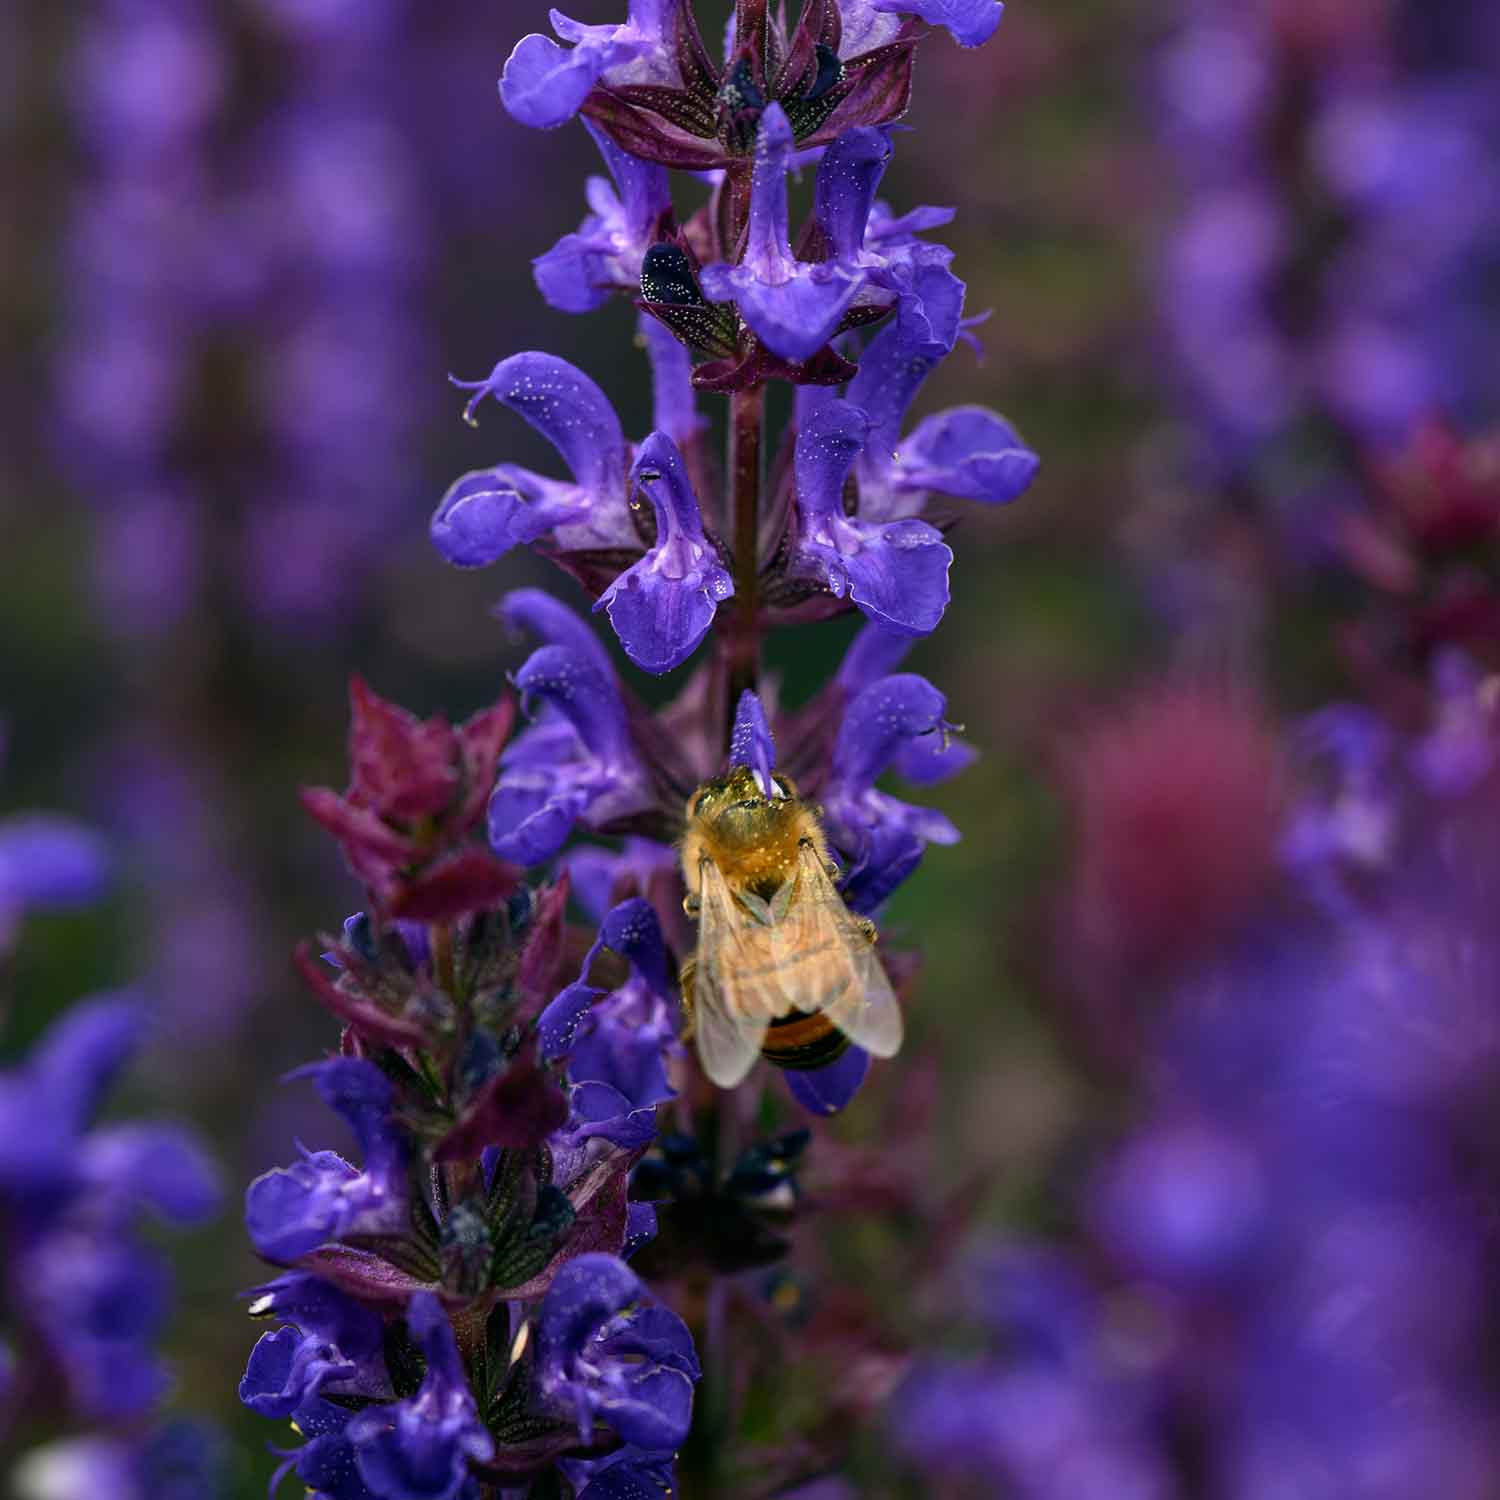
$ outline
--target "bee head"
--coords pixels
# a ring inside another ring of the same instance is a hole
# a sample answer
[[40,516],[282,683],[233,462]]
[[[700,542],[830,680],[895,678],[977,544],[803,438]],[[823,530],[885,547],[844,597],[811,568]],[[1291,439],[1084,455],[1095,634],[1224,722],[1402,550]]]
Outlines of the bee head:
[[770,799],[764,795],[752,769],[737,765],[726,775],[703,784],[688,803],[688,817],[701,824],[719,840],[734,846],[761,842],[775,826],[793,814],[799,805],[795,788],[789,778],[779,775],[773,777],[777,795]]

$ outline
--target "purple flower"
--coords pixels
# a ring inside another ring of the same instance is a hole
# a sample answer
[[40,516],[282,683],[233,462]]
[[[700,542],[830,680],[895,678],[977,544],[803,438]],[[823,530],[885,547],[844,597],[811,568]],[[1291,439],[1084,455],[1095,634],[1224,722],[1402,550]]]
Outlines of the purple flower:
[[729,766],[745,766],[753,771],[762,794],[769,799],[782,795],[772,776],[776,761],[775,745],[763,707],[757,695],[747,689],[741,696],[731,734],[729,753]]
[[745,322],[772,352],[790,361],[806,361],[823,346],[838,328],[861,286],[862,278],[838,262],[806,263],[794,258],[788,236],[786,173],[794,145],[792,130],[780,105],[771,103],[762,115],[756,146],[748,236],[744,256],[738,265],[719,263],[705,267],[699,277],[702,294],[711,302],[735,302]]
[[631,157],[592,123],[583,122],[598,146],[615,185],[598,176],[587,179],[587,198],[591,212],[577,232],[564,237],[551,250],[533,262],[535,281],[546,303],[564,312],[587,313],[604,305],[612,291],[639,292],[642,258],[656,238],[663,216],[670,212],[671,202],[666,168]]
[[0,820],[0,947],[4,946],[21,918],[29,911],[70,909],[92,903],[101,896],[111,873],[111,861],[104,840],[90,829],[55,815],[32,813]]
[[692,359],[688,349],[656,318],[643,312],[637,322],[638,337],[644,341],[653,371],[653,428],[667,437],[680,448],[685,447],[707,428],[707,421],[698,413],[692,379]]
[[856,463],[861,519],[877,523],[921,514],[928,490],[997,504],[1014,500],[1031,484],[1039,461],[1002,417],[978,405],[953,408],[924,419],[904,440],[900,434],[905,415],[926,377],[950,351],[941,343],[925,339],[898,319],[874,338],[846,392],[848,401],[869,415],[872,434]]
[[140,1042],[146,1024],[140,1006],[126,997],[108,997],[77,1006],[52,1027],[23,1065],[0,1075],[0,1219],[5,1220],[12,1259],[10,1277],[20,1326],[62,1376],[74,1408],[81,1414],[109,1419],[142,1415],[160,1398],[167,1377],[152,1348],[167,1317],[170,1281],[162,1256],[134,1240],[134,1223],[144,1208],[170,1223],[189,1224],[211,1215],[221,1198],[216,1170],[199,1146],[178,1129],[136,1122],[89,1130],[106,1089]]
[[949,599],[948,572],[954,555],[934,526],[911,518],[878,525],[844,514],[844,484],[857,457],[863,452],[872,425],[864,412],[842,400],[820,403],[797,438],[795,457],[798,530],[791,570],[812,573],[836,597],[849,597],[870,620],[894,631],[914,635],[928,634],[939,624]]
[[489,805],[489,833],[496,852],[523,865],[538,864],[558,853],[576,823],[597,829],[650,804],[649,780],[630,739],[624,703],[602,647],[590,636],[588,645],[546,645],[532,655],[516,675],[515,683],[529,711],[540,704],[534,725],[514,738],[502,756],[498,781]]
[[23,1066],[0,1075],[0,1194],[24,1196],[39,1204],[64,1202],[75,1179],[77,1146],[111,1082],[140,1044],[145,1028],[145,1012],[131,996],[103,997],[73,1006],[44,1036]]
[[285,1475],[294,1469],[310,1493],[327,1500],[377,1500],[358,1473],[354,1449],[346,1432],[354,1416],[350,1410],[319,1398],[306,1401],[293,1415],[294,1429],[304,1440],[300,1447],[289,1451],[273,1449],[286,1460],[273,1476],[270,1493],[274,1495]]
[[146,1027],[144,1012],[134,998],[120,994],[74,1005],[41,1040],[24,1066],[0,1075],[0,1199],[10,1196],[26,1204],[34,1223],[61,1215],[82,1196],[90,1203],[89,1219],[99,1227],[122,1228],[140,1206],[149,1207],[169,1222],[191,1225],[212,1215],[221,1193],[216,1167],[193,1139],[170,1126],[134,1123],[87,1131],[109,1085],[140,1044]]
[[86,1496],[93,1500],[198,1500],[221,1493],[225,1465],[222,1439],[215,1430],[202,1423],[177,1420],[134,1438],[90,1436],[54,1442],[28,1453],[9,1474],[17,1500],[69,1500]]
[[733,579],[706,536],[695,496],[678,448],[666,434],[658,432],[648,437],[639,449],[630,481],[650,501],[656,517],[657,537],[649,552],[617,577],[598,599],[595,609],[605,609],[627,655],[641,668],[660,675],[682,663],[697,647],[712,624],[718,605],[735,593]]
[[828,830],[835,846],[851,860],[841,890],[852,911],[872,913],[917,866],[928,843],[950,844],[959,841],[959,831],[940,813],[910,805],[875,789],[874,782],[913,741],[923,736],[943,737],[953,728],[945,721],[946,698],[924,679],[908,673],[882,678],[863,690],[849,705],[835,742],[830,779],[823,789]]
[[570,50],[539,34],[529,34],[517,44],[506,64],[499,85],[504,106],[518,122],[541,130],[561,125],[576,114],[597,80],[613,85],[679,83],[668,28],[682,0],[629,0],[628,18],[624,25],[584,25],[553,10],[550,17],[556,36],[573,45]]
[[1003,10],[1002,0],[838,0],[847,26],[860,24],[866,11],[881,15],[913,15],[932,25],[945,27],[961,46],[974,47],[986,42],[998,28]]
[[170,1274],[163,1257],[126,1239],[100,1234],[80,1222],[59,1227],[39,1238],[18,1257],[13,1273],[18,1294],[25,1299],[25,1317],[41,1337],[41,1344],[63,1374],[72,1404],[81,1414],[104,1421],[145,1415],[160,1399],[168,1386],[167,1372],[152,1347],[165,1326],[170,1306]]
[[612,405],[594,381],[568,362],[544,353],[526,352],[500,362],[485,381],[458,383],[476,393],[465,408],[468,419],[487,395],[520,415],[555,447],[575,476],[572,483],[551,479],[511,464],[465,474],[449,488],[433,517],[430,530],[433,543],[448,561],[460,567],[486,567],[517,545],[532,544],[549,537],[560,548],[640,546],[626,504],[627,445]]
[[338,1058],[301,1069],[293,1076],[314,1078],[325,1103],[347,1121],[361,1146],[366,1163],[362,1172],[332,1151],[305,1152],[299,1163],[262,1174],[247,1189],[245,1215],[248,1232],[258,1252],[274,1262],[292,1262],[328,1241],[350,1233],[378,1233],[404,1228],[407,1214],[407,1141],[392,1117],[395,1093],[388,1079],[373,1063],[353,1058]]
[[365,1409],[348,1424],[347,1434],[355,1449],[357,1469],[369,1491],[380,1500],[455,1500],[478,1492],[469,1474],[469,1459],[483,1463],[494,1454],[494,1441],[481,1422],[448,1317],[439,1299],[428,1292],[414,1295],[406,1311],[407,1324],[426,1361],[426,1374],[417,1393],[407,1401]]
[[951,222],[953,210],[924,206],[898,218],[874,196],[893,152],[888,128],[857,127],[845,132],[826,152],[818,170],[815,200],[815,219],[832,248],[833,260],[863,281],[853,306],[860,311],[885,310],[899,303],[901,321],[911,338],[952,348],[960,332],[965,286],[949,269],[954,252],[916,238],[918,232]]
[[562,1460],[559,1465],[579,1500],[670,1500],[677,1492],[675,1468],[671,1454],[648,1452],[634,1446],[627,1446],[604,1459],[596,1461]]
[[1197,1121],[1163,1121],[1144,1131],[1117,1153],[1094,1186],[1092,1205],[1099,1237],[1115,1254],[1152,1279],[1187,1287],[1235,1274],[1257,1248],[1264,1227],[1267,1193],[1262,1168],[1255,1151],[1231,1132]]
[[1396,741],[1390,729],[1371,712],[1355,705],[1335,704],[1318,711],[1298,725],[1291,745],[1309,788],[1289,814],[1280,841],[1281,860],[1331,912],[1349,910],[1352,899],[1344,888],[1348,877],[1388,870],[1396,853],[1401,817]]
[[553,1059],[566,1057],[570,1085],[569,1120],[551,1143],[559,1177],[569,1181],[581,1174],[590,1151],[589,1142],[599,1140],[632,1151],[648,1144],[656,1135],[656,1105],[676,1096],[666,1077],[666,1056],[680,1054],[678,1001],[659,922],[649,903],[635,897],[616,906],[603,920],[599,935],[580,967],[586,977],[601,951],[607,948],[626,958],[630,966],[627,981],[610,993],[588,985],[583,978],[563,989],[539,1019],[542,1056]]
[[830,1116],[843,1110],[852,1100],[867,1077],[870,1066],[870,1055],[863,1048],[851,1044],[840,1059],[827,1066],[816,1070],[786,1072],[786,1079],[789,1090],[800,1105],[814,1115]]
[[664,1054],[679,1051],[675,985],[658,919],[648,902],[636,897],[617,905],[604,919],[598,937],[580,968],[585,976],[602,950],[609,949],[626,958],[631,969],[625,983],[608,994],[579,982],[567,987],[549,1006],[539,1021],[542,1055],[550,1059],[568,1057],[568,1076],[574,1084],[589,1082],[609,1084],[635,1109],[649,1107],[675,1096],[665,1075]]
[[701,1375],[690,1332],[676,1315],[651,1301],[639,1278],[612,1255],[584,1254],[570,1261],[556,1276],[542,1304],[537,1320],[537,1379],[544,1401],[561,1415],[576,1422],[583,1441],[592,1441],[595,1423],[604,1422],[626,1442],[652,1452],[672,1452],[685,1440],[691,1421],[693,1384]]
[[239,1391],[242,1402],[262,1416],[285,1418],[329,1385],[373,1394],[384,1369],[381,1353],[383,1334],[382,1317],[316,1276],[293,1271],[255,1290],[250,1308],[252,1317],[270,1317],[289,1325],[262,1336],[253,1349]]
[[573,894],[583,909],[594,922],[602,922],[607,912],[632,890],[646,892],[666,881],[675,893],[679,860],[674,849],[665,844],[639,837],[627,837],[618,851],[592,845],[574,847],[563,856],[562,863],[571,876]]
[[1460,797],[1476,789],[1494,767],[1500,747],[1496,733],[1495,703],[1477,663],[1463,652],[1453,647],[1438,654],[1433,661],[1431,695],[1434,718],[1432,728],[1409,752],[1413,772],[1428,795],[1436,799]]

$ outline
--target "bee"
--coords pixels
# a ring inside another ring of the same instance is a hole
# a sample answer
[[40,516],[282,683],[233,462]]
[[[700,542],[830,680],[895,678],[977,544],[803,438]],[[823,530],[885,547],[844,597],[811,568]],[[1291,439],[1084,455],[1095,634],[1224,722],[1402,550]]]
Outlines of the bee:
[[765,796],[753,770],[740,766],[700,787],[688,801],[681,857],[687,892],[684,909],[699,920],[698,946],[681,973],[684,1005],[705,1073],[718,1087],[733,1088],[747,1076],[759,1054],[778,1067],[796,1070],[818,1069],[838,1059],[853,1041],[879,1058],[896,1055],[903,1038],[902,1013],[875,949],[875,926],[849,913],[833,882],[839,868],[830,858],[817,810],[801,799],[788,777],[773,776],[773,796]]

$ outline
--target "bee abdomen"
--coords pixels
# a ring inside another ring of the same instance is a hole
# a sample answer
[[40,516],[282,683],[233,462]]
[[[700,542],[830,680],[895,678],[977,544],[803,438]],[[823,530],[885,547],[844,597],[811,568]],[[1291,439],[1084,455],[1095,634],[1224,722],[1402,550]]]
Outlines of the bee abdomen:
[[811,1014],[795,1011],[771,1023],[760,1054],[775,1066],[794,1071],[809,1071],[827,1066],[842,1056],[850,1044],[849,1039],[830,1022],[824,1013]]

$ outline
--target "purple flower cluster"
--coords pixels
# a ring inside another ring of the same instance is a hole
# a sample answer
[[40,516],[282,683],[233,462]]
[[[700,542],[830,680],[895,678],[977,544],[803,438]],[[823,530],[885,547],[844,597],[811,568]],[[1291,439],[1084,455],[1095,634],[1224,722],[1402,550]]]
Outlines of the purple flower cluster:
[[[488,1486],[525,1487],[563,1463],[581,1495],[667,1474],[689,1427],[697,1363],[687,1326],[651,1298],[622,1259],[655,1232],[650,1204],[627,1201],[628,1174],[655,1134],[654,1105],[674,1096],[665,1065],[680,1050],[665,945],[653,910],[638,900],[611,911],[577,984],[565,985],[567,881],[532,892],[516,869],[474,842],[512,722],[503,706],[456,726],[411,718],[355,681],[350,788],[305,792],[306,808],[339,839],[369,905],[298,960],[313,991],[345,1025],[343,1054],[300,1070],[359,1143],[357,1163],[329,1150],[310,1151],[249,1185],[244,1216],[255,1250],[284,1273],[252,1293],[251,1314],[277,1324],[256,1343],[240,1388],[241,1400],[263,1416],[291,1422],[299,1438],[279,1471],[336,1500],[475,1500]],[[585,982],[606,949],[629,969],[612,992]]]
[[[149,1218],[173,1226],[197,1225],[218,1210],[222,1191],[216,1167],[191,1134],[168,1123],[138,1120],[95,1124],[106,1093],[144,1040],[149,1016],[139,996],[117,993],[79,1002],[57,1019],[24,1059],[0,1071],[0,1429],[10,1453],[34,1432],[69,1433],[26,1451],[2,1474],[8,1490],[24,1500],[87,1494],[103,1500],[203,1500],[216,1493],[221,1465],[217,1434],[203,1424],[157,1416],[170,1376],[155,1347],[170,1312],[171,1270],[140,1230]],[[55,814],[29,813],[0,819],[0,959],[10,952],[26,914],[87,906],[103,895],[113,865],[104,840],[95,831]]]
[[[925,379],[960,339],[964,286],[950,271],[951,252],[921,236],[951,219],[951,211],[923,207],[899,218],[876,194],[892,152],[889,124],[904,110],[918,27],[898,11],[942,21],[966,44],[984,40],[999,19],[999,6],[813,4],[789,37],[763,4],[740,5],[722,64],[710,57],[686,3],[636,5],[624,27],[585,27],[554,18],[568,49],[541,35],[522,40],[506,68],[501,97],[523,124],[554,126],[581,110],[613,180],[591,179],[588,219],[535,262],[537,285],[551,306],[586,313],[621,292],[643,308],[655,380],[657,431],[631,445],[607,399],[587,374],[546,353],[515,354],[471,384],[470,420],[486,396],[516,412],[555,446],[572,476],[564,481],[504,463],[462,476],[441,500],[431,527],[437,549],[459,567],[485,566],[523,543],[552,558],[586,587],[636,666],[661,674],[686,662],[725,613],[755,611],[756,628],[857,608],[882,628],[913,637],[932,632],[946,608],[952,551],[922,515],[932,492],[1000,504],[1018,496],[1032,479],[1037,462],[1004,419],[975,406],[937,414],[902,438],[903,422]],[[734,505],[703,456],[696,391],[729,392],[747,407],[771,378],[798,386],[798,412],[764,501],[752,559],[731,532]],[[668,167],[705,169],[713,180],[710,203],[679,225],[669,196]],[[814,210],[793,245],[788,217],[787,172],[805,161],[818,162]],[[885,319],[862,353],[843,335]]]
[[[967,332],[952,252],[925,237],[952,216],[932,207],[898,215],[877,196],[926,21],[971,46],[987,39],[1001,16],[998,0],[809,0],[793,25],[768,0],[739,0],[721,51],[706,45],[688,0],[631,0],[623,25],[585,25],[553,12],[556,36],[523,38],[500,80],[503,103],[521,123],[546,128],[581,115],[610,174],[589,181],[585,221],[535,262],[536,285],[554,308],[585,314],[620,292],[635,301],[654,380],[654,430],[634,443],[591,375],[541,351],[512,354],[465,388],[471,426],[490,400],[521,417],[558,452],[565,475],[498,461],[455,480],[433,514],[431,540],[451,564],[482,568],[522,545],[551,559],[580,585],[637,669],[664,675],[697,656],[696,668],[665,708],[648,710],[589,623],[541,590],[512,591],[498,613],[536,646],[513,676],[524,725],[502,704],[458,726],[415,719],[354,682],[348,791],[308,790],[304,806],[339,842],[366,895],[363,910],[298,955],[306,983],[345,1027],[339,1055],[301,1070],[358,1142],[357,1160],[313,1150],[249,1186],[245,1220],[256,1250],[284,1273],[253,1294],[252,1313],[276,1322],[252,1352],[241,1399],[301,1436],[281,1470],[335,1500],[474,1500],[497,1491],[595,1500],[671,1493],[700,1375],[712,1381],[718,1423],[740,1398],[725,1368],[725,1277],[784,1258],[807,1131],[755,1138],[756,1089],[718,1095],[688,1063],[678,974],[693,947],[675,849],[692,795],[733,767],[773,803],[794,783],[827,840],[821,909],[851,949],[850,970],[889,1006],[869,1050],[895,1051],[901,1017],[869,923],[931,845],[959,838],[950,821],[877,785],[889,770],[925,787],[965,768],[941,691],[899,668],[910,645],[941,622],[953,559],[932,496],[1008,503],[1030,484],[1038,461],[1001,416],[970,405],[906,424],[922,384]],[[867,620],[834,678],[802,706],[784,705],[760,664],[765,632],[857,611]],[[819,1116],[843,1109],[865,1080],[871,1056],[845,1037],[790,1079],[797,1105]],[[624,1262],[637,1254],[663,1278],[710,1277],[703,1372],[690,1330]],[[704,391],[729,397],[730,458],[721,479],[698,403]],[[794,387],[793,418],[768,465],[765,389],[772,380]],[[815,162],[814,210],[793,234],[787,175]],[[708,201],[679,222],[667,173],[696,172]],[[585,934],[566,920],[571,892],[598,927]]]
[[278,58],[276,95],[268,101],[266,124],[246,150],[238,216],[255,227],[256,406],[267,437],[241,544],[245,608],[263,620],[313,629],[345,625],[381,555],[381,545],[417,479],[420,433],[432,408],[412,392],[411,371],[437,361],[428,341],[427,230],[435,208],[424,188],[411,131],[391,101],[412,84],[401,58],[418,45],[416,8],[400,3],[302,5],[260,0],[254,6]]
[[97,506],[96,562],[101,595],[116,627],[141,637],[161,637],[201,601],[207,540],[197,479],[180,457],[183,412],[191,400],[205,324],[229,293],[225,269],[238,263],[225,242],[207,155],[212,128],[228,86],[228,63],[213,8],[196,0],[111,0],[90,10],[77,27],[65,79],[85,168],[79,174],[64,242],[70,299],[57,339],[52,371],[62,423],[58,446],[78,491]]
[[[215,1213],[222,1195],[217,1168],[190,1134],[167,1123],[137,1120],[95,1124],[105,1093],[144,1039],[148,1016],[138,997],[118,993],[80,1002],[62,1015],[19,1063],[0,1071],[0,1407],[0,1430],[9,1435],[86,1430],[88,1435],[57,1438],[27,1452],[6,1476],[7,1491],[21,1496],[94,1495],[103,1500],[145,1500],[151,1496],[210,1496],[217,1488],[218,1441],[207,1428],[181,1421],[152,1424],[168,1387],[168,1372],[155,1347],[169,1316],[171,1279],[166,1259],[141,1231],[147,1218],[182,1227],[199,1223]],[[9,848],[36,884],[50,878],[47,895],[77,899],[100,880],[100,852],[78,829],[26,823]]]
[[1467,661],[1440,660],[1426,729],[1404,735],[1361,705],[1333,705],[1298,727],[1285,750],[1293,795],[1279,824],[1280,881],[1244,908],[1235,929],[1161,978],[1149,1009],[1137,980],[1134,1088],[1124,1129],[1075,1180],[1073,1244],[1006,1244],[975,1263],[964,1315],[983,1335],[974,1356],[921,1362],[892,1410],[894,1440],[906,1459],[931,1474],[1024,1497],[1103,1494],[1147,1497],[1382,1494],[1481,1497],[1492,1489],[1496,1458],[1487,1330],[1494,1311],[1490,1194],[1497,1154],[1486,1111],[1500,1058],[1494,1003],[1497,959],[1489,910],[1497,872],[1500,731],[1491,688]]
[[1491,353],[1495,324],[1482,287],[1500,243],[1500,176],[1487,146],[1500,124],[1493,35],[1477,8],[1454,4],[1415,22],[1413,7],[1349,7],[1314,24],[1288,10],[1193,0],[1160,58],[1161,130],[1178,163],[1183,206],[1160,255],[1158,307],[1185,409],[1211,474],[1269,472],[1276,459],[1304,458],[1294,441],[1318,424],[1380,450],[1402,441],[1419,419],[1441,412],[1465,417],[1497,395]]

